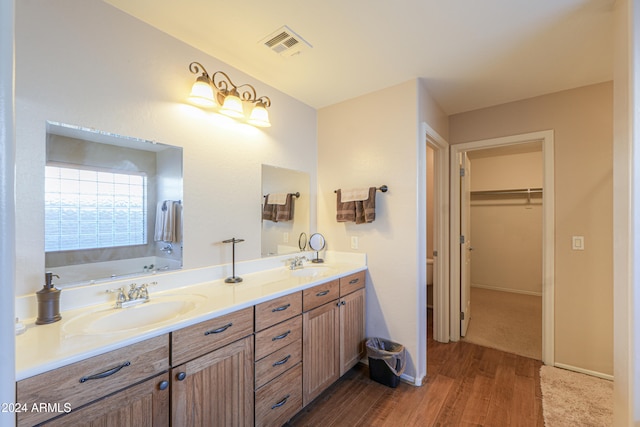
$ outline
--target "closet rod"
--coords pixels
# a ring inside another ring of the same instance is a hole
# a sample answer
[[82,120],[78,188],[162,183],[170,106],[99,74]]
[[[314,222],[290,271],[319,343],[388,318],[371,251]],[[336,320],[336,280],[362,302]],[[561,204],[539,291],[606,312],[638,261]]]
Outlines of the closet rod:
[[471,195],[493,195],[516,194],[525,194],[525,195],[541,193],[543,192],[543,188],[530,188],[526,189],[519,189],[497,190],[493,190],[471,191]]

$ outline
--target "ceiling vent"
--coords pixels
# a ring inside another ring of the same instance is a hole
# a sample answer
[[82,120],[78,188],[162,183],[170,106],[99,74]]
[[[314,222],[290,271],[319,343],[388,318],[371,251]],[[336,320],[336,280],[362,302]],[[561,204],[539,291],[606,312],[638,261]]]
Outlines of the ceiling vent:
[[312,47],[311,45],[287,26],[283,26],[258,42],[263,44],[273,51],[283,56],[288,57],[296,55],[307,49]]

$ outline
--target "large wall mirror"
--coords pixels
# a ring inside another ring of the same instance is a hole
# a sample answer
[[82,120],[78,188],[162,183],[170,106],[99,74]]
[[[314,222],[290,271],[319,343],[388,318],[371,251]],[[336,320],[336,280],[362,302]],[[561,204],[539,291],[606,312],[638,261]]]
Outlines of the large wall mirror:
[[[262,218],[261,253],[263,257],[299,252],[299,234],[309,232],[310,216],[310,179],[308,173],[267,165],[262,165]],[[284,197],[289,195],[289,201]],[[286,203],[291,203],[290,208]]]
[[55,285],[83,284],[182,268],[183,169],[182,148],[70,125],[47,122],[45,180],[45,269],[59,275]]

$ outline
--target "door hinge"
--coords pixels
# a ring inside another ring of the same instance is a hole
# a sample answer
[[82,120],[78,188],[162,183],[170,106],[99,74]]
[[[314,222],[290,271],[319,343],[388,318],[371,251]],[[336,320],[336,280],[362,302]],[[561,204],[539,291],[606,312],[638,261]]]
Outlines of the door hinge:
[[464,244],[465,242],[465,236],[463,235],[461,235],[459,241],[460,239],[460,244]]
[[464,177],[465,175],[465,170],[464,168],[460,168],[460,177]]
[[460,313],[460,317],[462,321],[463,320],[465,319],[465,314],[462,310]]

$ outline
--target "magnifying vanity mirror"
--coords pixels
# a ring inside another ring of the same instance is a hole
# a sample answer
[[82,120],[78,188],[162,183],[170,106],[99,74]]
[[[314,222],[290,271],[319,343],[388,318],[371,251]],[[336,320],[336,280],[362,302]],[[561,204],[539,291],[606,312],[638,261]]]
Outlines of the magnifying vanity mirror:
[[325,261],[319,258],[319,252],[325,248],[326,243],[323,235],[319,233],[313,233],[309,239],[309,245],[312,250],[316,252],[316,257],[311,261],[314,263],[322,263]]
[[[304,172],[262,164],[262,198],[261,202],[262,216],[261,239],[261,256],[265,257],[286,254],[298,253],[303,242],[299,236],[297,247],[295,238],[309,230],[310,214],[310,179],[308,174]],[[269,208],[278,209],[284,209],[287,205],[270,205],[274,203],[286,203],[277,201],[275,196],[283,197],[289,194],[291,195],[291,210],[285,215],[270,214]],[[306,233],[304,244],[306,248]]]
[[55,285],[91,283],[100,280],[135,276],[182,268],[182,207],[183,183],[182,148],[75,126],[49,122],[47,128],[45,179],[45,269],[61,277]]

